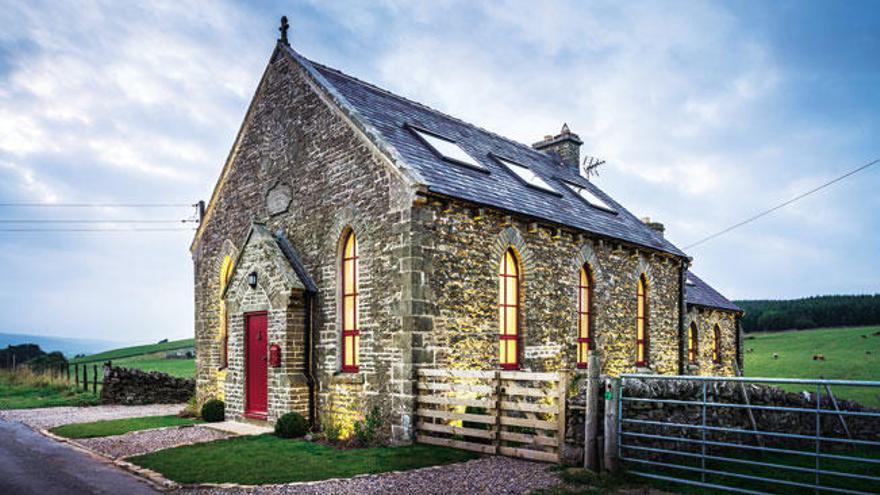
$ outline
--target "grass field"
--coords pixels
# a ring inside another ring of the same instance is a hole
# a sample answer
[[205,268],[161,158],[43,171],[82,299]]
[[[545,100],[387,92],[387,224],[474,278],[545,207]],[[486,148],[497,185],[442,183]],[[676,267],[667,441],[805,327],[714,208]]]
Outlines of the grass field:
[[78,406],[99,404],[99,398],[90,393],[78,390],[63,381],[40,375],[36,375],[24,370],[14,372],[0,371],[0,410],[61,406]]
[[419,444],[396,447],[382,447],[346,450],[339,450],[322,444],[283,439],[270,435],[243,437],[168,449],[128,459],[132,463],[160,472],[168,478],[181,483],[227,483],[258,484],[321,480],[332,478],[346,478],[361,474],[408,470],[423,467],[464,461],[478,457],[476,453],[463,450]]
[[102,421],[64,425],[49,430],[62,437],[78,439],[120,435],[128,432],[165,427],[191,425],[201,422],[190,418],[182,418],[172,415],[168,416],[153,416]]
[[194,346],[194,339],[183,339],[163,343],[135,346],[115,349],[70,360],[70,364],[79,363],[95,363],[100,364],[108,360],[117,361],[126,358],[161,353],[168,351]]
[[[880,336],[872,335],[880,330],[880,326],[840,328],[747,334],[743,343],[746,375],[754,377],[817,378],[880,381]],[[868,406],[880,407],[880,388],[834,387],[833,392],[840,397],[852,399]],[[787,386],[787,390],[796,391],[804,390],[804,386]],[[812,360],[814,354],[824,354],[825,361]],[[778,353],[778,360],[772,357]]]

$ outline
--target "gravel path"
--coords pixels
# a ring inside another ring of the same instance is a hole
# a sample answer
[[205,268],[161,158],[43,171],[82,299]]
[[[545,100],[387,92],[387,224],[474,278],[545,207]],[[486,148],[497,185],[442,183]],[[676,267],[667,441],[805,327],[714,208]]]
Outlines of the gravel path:
[[213,429],[200,426],[182,426],[130,432],[123,435],[74,440],[89,449],[116,458],[127,457],[187,444],[206,442],[228,438],[229,434]]
[[451,465],[433,467],[403,472],[363,476],[349,479],[279,485],[267,485],[248,489],[234,488],[205,488],[180,490],[174,493],[192,495],[237,494],[303,494],[365,495],[394,493],[422,495],[490,494],[497,495],[524,495],[536,489],[552,487],[559,483],[559,478],[551,471],[552,465],[494,456]]
[[170,415],[175,414],[183,408],[184,404],[165,404],[161,405],[127,406],[116,405],[81,407],[61,407],[0,411],[0,420],[11,422],[21,422],[33,428],[40,428],[47,429],[66,424],[135,417],[163,415]]

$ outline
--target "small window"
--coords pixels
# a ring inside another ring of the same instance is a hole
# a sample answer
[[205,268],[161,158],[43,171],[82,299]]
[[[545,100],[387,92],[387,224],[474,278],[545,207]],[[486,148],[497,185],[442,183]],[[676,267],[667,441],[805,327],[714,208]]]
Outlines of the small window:
[[487,170],[457,144],[453,141],[413,127],[408,127],[420,138],[437,154],[442,158],[447,160],[483,170]]
[[360,363],[359,358],[360,329],[358,322],[358,282],[357,278],[358,266],[358,258],[357,243],[354,232],[349,232],[343,245],[341,269],[342,317],[342,372],[358,372]]
[[556,190],[552,188],[549,184],[527,167],[503,158],[493,155],[496,160],[506,167],[518,177],[521,181],[530,186],[546,191],[558,194]]
[[712,359],[714,364],[721,364],[721,331],[719,325],[716,324],[714,327]]
[[648,334],[649,330],[648,313],[648,300],[647,293],[648,289],[647,280],[643,273],[638,279],[637,288],[637,317],[636,340],[636,366],[643,367],[648,366]]
[[691,323],[688,334],[688,362],[691,364],[697,364],[698,342],[697,327],[695,323]]
[[499,325],[499,364],[504,369],[517,369],[519,365],[518,358],[520,298],[519,269],[517,260],[512,250],[508,249],[504,254],[499,265],[499,295],[498,299]]
[[588,265],[585,264],[580,270],[579,276],[578,295],[578,328],[577,351],[577,368],[587,368],[587,363],[589,355],[589,351],[595,348],[592,336],[592,316],[591,312],[592,306],[592,274]]
[[565,182],[566,186],[590,205],[597,208],[605,210],[612,213],[617,213],[614,209],[603,200],[597,196],[587,188],[570,182]]

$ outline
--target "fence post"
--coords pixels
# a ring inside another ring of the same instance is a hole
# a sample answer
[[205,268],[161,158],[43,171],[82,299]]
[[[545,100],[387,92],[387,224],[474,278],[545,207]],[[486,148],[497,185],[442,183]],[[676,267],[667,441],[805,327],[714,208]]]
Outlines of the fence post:
[[619,399],[620,388],[620,378],[615,379],[609,378],[606,382],[605,407],[604,428],[604,463],[606,470],[613,472],[617,471],[618,465],[617,424],[619,419],[617,413],[616,403]]
[[567,420],[567,403],[568,381],[568,375],[564,370],[558,373],[559,380],[558,385],[559,389],[558,394],[557,425],[557,437],[559,441],[558,453],[559,457],[559,462],[562,462],[562,455],[565,448],[565,444]]
[[70,380],[70,369],[69,362],[66,367],[66,380],[69,384]]
[[502,411],[501,407],[502,397],[502,390],[501,371],[495,370],[495,377],[495,435],[493,441],[494,453],[499,454],[501,443],[501,419]]
[[88,369],[86,364],[83,364],[83,391],[87,392],[88,390],[88,378],[87,369]]
[[584,445],[584,468],[594,471],[598,471],[599,465],[597,440],[598,428],[598,407],[599,401],[598,397],[599,381],[599,358],[595,351],[590,351],[587,364],[587,374],[585,396],[585,422]]
[[96,363],[94,366],[93,364],[93,393],[97,395],[98,368],[97,364]]
[[75,385],[78,389],[79,385],[79,368],[78,364],[74,364],[74,366]]

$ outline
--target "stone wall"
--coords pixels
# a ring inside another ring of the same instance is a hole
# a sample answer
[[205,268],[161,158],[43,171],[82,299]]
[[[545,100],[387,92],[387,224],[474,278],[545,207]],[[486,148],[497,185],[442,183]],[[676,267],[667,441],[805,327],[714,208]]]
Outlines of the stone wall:
[[507,247],[513,247],[522,263],[521,368],[536,371],[573,370],[576,366],[578,269],[586,262],[590,265],[594,280],[593,327],[597,350],[602,354],[602,373],[612,375],[636,371],[636,284],[641,273],[647,276],[649,288],[649,362],[647,372],[679,373],[679,305],[681,261],[675,257],[642,251],[634,248],[565,230],[560,231],[491,210],[477,210],[453,201],[429,203],[422,207],[419,227],[424,233],[425,273],[428,289],[425,308],[433,324],[418,336],[422,351],[421,366],[490,369],[498,367],[498,264]]
[[174,377],[167,374],[153,371],[147,372],[141,370],[118,367],[105,367],[104,371],[101,398],[103,404],[117,404],[132,405],[182,403],[188,401],[195,393],[195,380]]
[[[231,164],[209,208],[200,237],[194,242],[196,335],[198,393],[201,398],[220,395],[225,372],[220,370],[223,340],[220,335],[219,286],[220,263],[225,255],[239,253],[245,233],[254,219],[265,223],[270,231],[283,230],[317,286],[314,315],[319,421],[325,417],[360,418],[374,402],[381,405],[397,439],[407,439],[412,406],[411,355],[408,338],[401,332],[401,320],[408,311],[411,297],[403,292],[401,259],[408,253],[408,229],[412,193],[393,164],[389,163],[313,82],[303,69],[285,56],[279,56],[268,67],[233,152]],[[347,229],[354,229],[359,247],[359,321],[361,329],[360,372],[356,374],[340,373],[339,349],[338,272],[340,238]],[[243,332],[242,321],[230,321],[230,332]],[[289,398],[290,405],[301,399]]]

